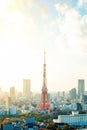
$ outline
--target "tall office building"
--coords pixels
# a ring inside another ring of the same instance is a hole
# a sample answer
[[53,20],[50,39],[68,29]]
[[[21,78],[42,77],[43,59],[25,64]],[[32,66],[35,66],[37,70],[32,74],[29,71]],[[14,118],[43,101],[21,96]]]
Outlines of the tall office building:
[[10,108],[11,98],[7,96],[6,99],[6,108],[9,109]]
[[76,99],[76,88],[72,88],[69,93],[70,95],[70,99],[72,100]]
[[83,95],[82,98],[82,102],[83,104],[87,104],[87,95]]
[[30,97],[31,96],[31,92],[30,88],[31,84],[30,79],[23,79],[23,96],[27,96]]
[[84,96],[85,86],[85,81],[83,79],[79,79],[81,80],[78,80],[78,98],[80,98],[83,94]]
[[13,98],[15,97],[15,87],[13,86],[14,87],[10,87],[10,97]]
[[87,113],[87,95],[83,95],[82,98],[82,103],[83,111],[84,109]]

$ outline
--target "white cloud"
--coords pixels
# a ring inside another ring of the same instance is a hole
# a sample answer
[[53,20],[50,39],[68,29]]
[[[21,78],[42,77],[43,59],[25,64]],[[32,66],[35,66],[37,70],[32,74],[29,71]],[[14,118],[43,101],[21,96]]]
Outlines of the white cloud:
[[87,4],[87,0],[78,0],[78,5],[77,3],[78,7],[82,7],[84,5],[82,4]]
[[67,11],[68,7],[68,4],[67,6],[64,2],[64,4],[59,4],[59,3],[55,5],[56,9],[59,13],[65,13]]
[[[65,4],[56,4],[56,6],[55,6],[58,13],[58,15],[57,19],[53,21],[53,26],[58,28],[60,33],[61,34],[58,34],[56,38],[55,43],[58,48],[60,48],[60,45],[62,49],[63,47],[63,50],[72,51],[73,53],[76,52],[76,53],[84,51],[86,49],[87,45],[86,40],[87,42],[87,36],[86,38],[87,32],[87,15],[86,15],[82,17],[79,13],[75,8],[71,8],[69,5]],[[67,43],[67,47],[66,45]]]

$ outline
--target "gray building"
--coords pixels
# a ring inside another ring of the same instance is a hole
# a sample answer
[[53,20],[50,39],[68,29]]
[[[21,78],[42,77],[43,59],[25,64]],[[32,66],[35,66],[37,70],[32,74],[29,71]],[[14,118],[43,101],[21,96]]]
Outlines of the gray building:
[[83,104],[87,104],[87,95],[83,95],[82,98],[82,102]]
[[72,100],[76,99],[76,88],[72,88],[69,93],[71,101]]
[[79,79],[81,80],[78,80],[78,98],[82,97],[83,94],[84,96],[85,86],[85,81],[83,79]]
[[82,98],[82,104],[83,110],[87,111],[87,95],[83,95]]

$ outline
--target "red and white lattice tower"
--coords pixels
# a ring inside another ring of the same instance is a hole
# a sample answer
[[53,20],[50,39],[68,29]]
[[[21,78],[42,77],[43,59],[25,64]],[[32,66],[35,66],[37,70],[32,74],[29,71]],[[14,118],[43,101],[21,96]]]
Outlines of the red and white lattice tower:
[[44,58],[43,71],[43,84],[42,88],[41,99],[40,103],[38,107],[38,109],[43,110],[50,110],[50,105],[48,97],[48,91],[47,87],[46,74],[46,61],[45,56],[46,54],[44,50]]

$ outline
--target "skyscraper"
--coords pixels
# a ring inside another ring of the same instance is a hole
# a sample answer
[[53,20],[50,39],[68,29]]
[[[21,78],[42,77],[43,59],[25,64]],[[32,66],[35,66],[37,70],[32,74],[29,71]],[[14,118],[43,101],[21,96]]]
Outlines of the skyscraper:
[[87,113],[87,95],[83,95],[82,98],[82,103],[83,111],[84,109]]
[[15,97],[15,87],[13,86],[14,87],[10,87],[10,97],[13,98]]
[[79,79],[78,82],[78,98],[80,98],[83,94],[84,96],[85,86],[85,81],[83,79]]
[[10,108],[11,98],[7,96],[6,99],[6,108],[9,109]]
[[72,88],[69,93],[70,94],[70,98],[71,100],[76,99],[76,88]]
[[23,79],[23,95],[26,96],[30,97],[31,92],[30,89],[31,84],[30,79]]
[[46,58],[45,60],[45,54],[46,54],[44,50],[44,58],[43,71],[43,84],[42,89],[41,98],[40,105],[39,103],[38,109],[43,110],[50,110],[50,105],[48,97],[48,91],[47,87],[46,74],[46,60],[45,62]]

